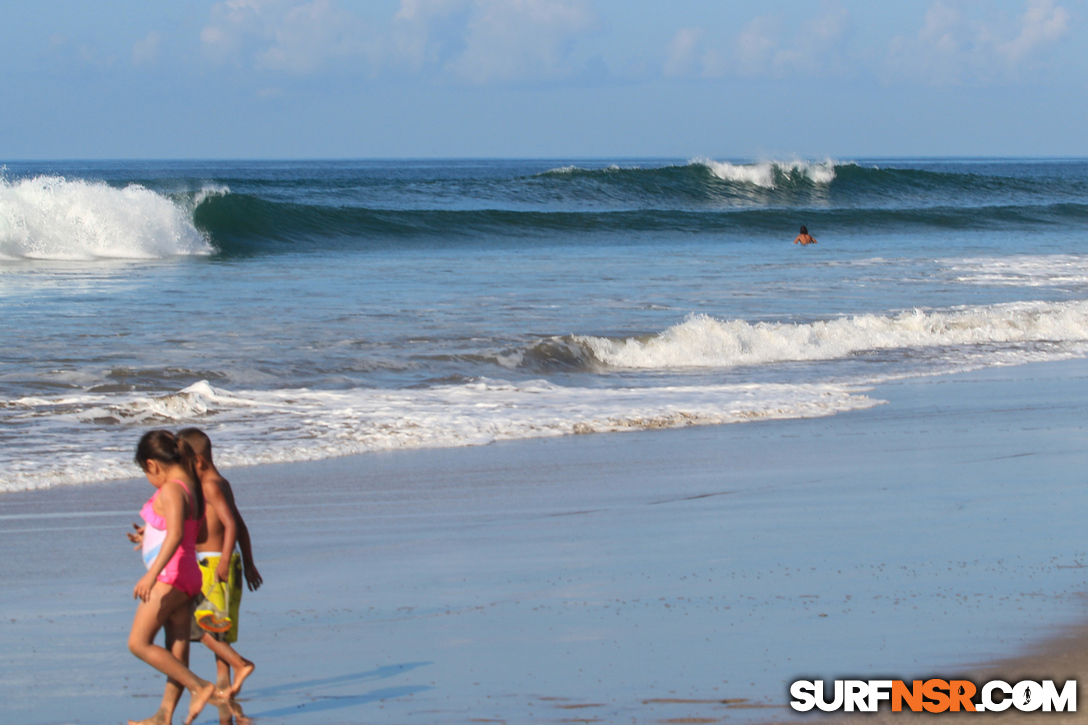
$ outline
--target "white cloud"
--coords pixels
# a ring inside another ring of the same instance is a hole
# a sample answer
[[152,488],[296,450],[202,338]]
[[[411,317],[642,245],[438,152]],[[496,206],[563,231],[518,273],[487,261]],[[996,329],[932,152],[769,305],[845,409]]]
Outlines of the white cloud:
[[998,45],[998,51],[1010,64],[1016,64],[1064,36],[1069,31],[1070,14],[1065,8],[1057,4],[1052,0],[1029,0],[1027,9],[1023,16],[1019,34],[1012,40]]
[[781,19],[774,16],[762,16],[751,21],[731,43],[728,53],[715,53],[716,63],[711,72],[717,74],[723,74],[731,70],[750,76],[772,74],[779,70],[774,62],[782,41]]
[[664,67],[664,71],[667,76],[682,76],[696,74],[700,70],[702,61],[702,44],[705,34],[705,30],[701,28],[689,27],[677,31],[668,45],[666,51],[666,59]]
[[262,7],[268,4],[256,0],[252,2],[245,0],[228,0],[211,7],[212,23],[201,29],[200,38],[205,52],[215,62],[225,62],[237,53],[248,36],[262,37],[266,35],[265,28],[268,22],[262,19]]
[[475,0],[472,14],[468,22],[465,51],[448,65],[455,75],[471,82],[510,81],[526,78],[552,79],[573,74],[577,71],[570,60],[575,38],[594,30],[596,19],[586,3],[579,0]]
[[200,36],[206,54],[215,62],[251,63],[259,69],[305,74],[315,72],[336,61],[365,55],[372,46],[366,25],[355,14],[341,8],[332,0],[312,0],[308,2],[291,2],[287,0],[228,0],[213,6],[211,23],[202,29]]
[[772,65],[773,71],[789,73],[817,75],[839,74],[847,69],[845,46],[852,31],[852,20],[848,11],[841,6],[830,6],[821,16],[804,21],[792,43],[776,51]]
[[580,70],[573,52],[579,39],[595,31],[599,22],[588,0],[403,0],[386,47],[388,63],[400,62],[414,68],[427,66],[464,82],[479,84],[495,82],[554,80],[577,75]]
[[296,73],[307,73],[319,69],[328,61],[364,54],[368,47],[366,26],[356,16],[339,8],[330,0],[315,0],[290,8],[285,14],[282,24],[276,29],[274,42],[256,57],[258,67],[274,70],[285,70]]
[[132,51],[132,64],[135,66],[150,65],[155,63],[158,59],[161,42],[161,37],[158,32],[152,31],[148,33],[148,35],[134,44]]
[[994,14],[981,20],[964,11],[979,6],[938,0],[927,9],[923,26],[915,38],[896,37],[892,40],[888,55],[887,73],[890,78],[903,77],[936,84],[956,84],[969,81],[992,81],[1000,78],[1015,77],[1028,69],[1068,32],[1071,18],[1069,11],[1054,0],[1027,0],[1024,13],[1013,22]]
[[345,67],[397,74],[424,73],[474,84],[500,82],[554,80],[577,75],[580,70],[573,51],[578,40],[596,29],[598,22],[589,0],[402,0],[387,30],[378,32],[332,0],[226,0],[213,6],[211,21],[201,32],[201,40],[208,58],[217,63],[231,62],[264,70],[308,74],[332,67]]
[[401,0],[400,10],[394,15],[392,27],[387,37],[383,55],[384,63],[390,67],[412,70],[428,68],[432,71],[441,71],[445,69],[466,51],[469,24],[474,12],[474,3],[469,0]]
[[693,28],[683,28],[675,34],[667,47],[664,71],[666,75],[692,75],[715,78],[733,75],[752,77],[823,76],[849,71],[846,61],[847,45],[852,29],[851,15],[838,3],[824,3],[824,13],[801,22],[796,32],[790,34],[782,15],[765,15],[754,18],[733,36],[715,37]]

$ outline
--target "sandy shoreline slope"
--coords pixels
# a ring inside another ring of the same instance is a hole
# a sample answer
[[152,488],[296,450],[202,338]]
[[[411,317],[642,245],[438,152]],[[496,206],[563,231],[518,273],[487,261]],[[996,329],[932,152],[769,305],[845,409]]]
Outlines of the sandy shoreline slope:
[[[1088,552],[1082,521],[1088,502],[1088,439],[1083,414],[1088,398],[1088,361],[1068,361],[885,385],[870,393],[889,404],[830,418],[518,442],[466,449],[402,452],[230,471],[255,537],[265,588],[244,598],[240,650],[259,664],[241,704],[260,723],[647,722],[769,721],[787,718],[785,682],[796,678],[923,677],[979,670],[988,661],[1000,672],[1085,671],[1083,618]],[[0,720],[6,723],[115,722],[154,711],[162,681],[124,649],[139,563],[122,536],[151,488],[135,480],[0,497],[0,578]],[[998,661],[1024,652],[1053,637],[1041,660]],[[210,672],[210,656],[197,650],[193,667]],[[211,708],[199,722],[217,721]]]

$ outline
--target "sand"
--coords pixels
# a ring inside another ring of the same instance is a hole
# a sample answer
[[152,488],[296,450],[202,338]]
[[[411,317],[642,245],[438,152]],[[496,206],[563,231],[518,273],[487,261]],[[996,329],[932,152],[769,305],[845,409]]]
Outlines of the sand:
[[[245,713],[261,723],[654,722],[754,722],[790,719],[786,683],[798,678],[921,678],[959,673],[1082,672],[1088,547],[1082,521],[1088,498],[1088,438],[1083,414],[1088,398],[1088,361],[1066,361],[886,384],[870,392],[887,405],[829,418],[523,441],[476,448],[374,454],[310,464],[255,467],[228,471],[254,538],[265,588],[244,597],[239,651],[258,664],[240,699]],[[155,711],[162,679],[125,650],[140,562],[123,535],[152,488],[137,480],[0,496],[0,578],[0,721],[7,723],[116,722]],[[195,648],[193,669],[210,676],[211,656]],[[198,722],[218,721],[211,707]]]

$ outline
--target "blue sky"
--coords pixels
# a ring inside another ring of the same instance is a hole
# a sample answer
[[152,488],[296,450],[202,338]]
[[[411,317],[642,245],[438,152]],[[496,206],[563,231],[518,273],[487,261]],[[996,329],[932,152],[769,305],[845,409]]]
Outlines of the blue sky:
[[648,2],[605,0],[243,0],[152,3],[133,0],[1,0],[0,10],[0,159],[119,158],[584,157],[846,158],[882,156],[1088,156],[1088,10],[1085,0],[815,0],[677,0]]

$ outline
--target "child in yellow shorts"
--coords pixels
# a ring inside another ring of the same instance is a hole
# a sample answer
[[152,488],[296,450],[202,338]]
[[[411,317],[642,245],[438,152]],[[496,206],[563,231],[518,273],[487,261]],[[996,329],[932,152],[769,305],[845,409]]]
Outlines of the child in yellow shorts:
[[[206,501],[205,529],[197,542],[197,557],[203,577],[202,593],[196,599],[190,637],[191,641],[200,641],[216,655],[217,682],[228,687],[232,697],[239,692],[244,681],[255,669],[254,664],[237,653],[231,645],[237,641],[239,616],[243,577],[251,590],[256,591],[263,581],[253,562],[252,551],[248,530],[236,504],[230,484],[219,472],[213,462],[211,441],[205,433],[195,428],[188,428],[178,432],[178,437],[186,441],[196,453],[196,469]],[[241,553],[234,550],[236,540]]]

